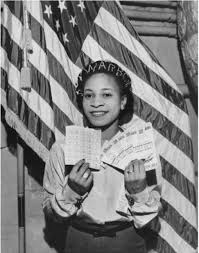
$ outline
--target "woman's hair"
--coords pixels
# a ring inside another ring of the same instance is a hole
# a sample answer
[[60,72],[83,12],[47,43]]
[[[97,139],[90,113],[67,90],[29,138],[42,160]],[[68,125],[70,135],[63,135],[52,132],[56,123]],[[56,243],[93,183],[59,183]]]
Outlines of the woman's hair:
[[127,98],[127,102],[124,110],[120,112],[119,119],[119,124],[121,125],[130,121],[132,117],[133,113],[133,96],[131,86],[131,80],[128,74],[123,70],[116,64],[112,62],[108,61],[97,61],[90,64],[85,68],[82,71],[79,75],[78,78],[76,89],[77,99],[77,103],[80,110],[82,111],[83,105],[82,107],[83,97],[84,87],[87,80],[93,75],[99,73],[104,73],[114,78],[119,87],[121,96],[126,96]]

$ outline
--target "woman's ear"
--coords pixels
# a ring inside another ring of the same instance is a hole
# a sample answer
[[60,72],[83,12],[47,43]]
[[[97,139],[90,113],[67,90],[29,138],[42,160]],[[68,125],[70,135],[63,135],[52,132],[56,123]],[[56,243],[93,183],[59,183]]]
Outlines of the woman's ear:
[[122,96],[121,101],[121,108],[120,106],[121,110],[124,110],[127,102],[127,98],[124,94],[124,96]]

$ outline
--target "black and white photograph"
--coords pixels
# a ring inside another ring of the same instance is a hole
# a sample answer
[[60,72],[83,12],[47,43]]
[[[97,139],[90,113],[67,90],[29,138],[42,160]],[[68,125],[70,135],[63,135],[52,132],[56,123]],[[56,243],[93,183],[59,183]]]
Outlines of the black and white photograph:
[[198,73],[198,0],[163,1],[137,0],[121,1],[117,0],[87,1],[54,0],[50,1],[36,0],[23,0],[7,1],[1,0],[1,7],[1,202],[1,253],[8,253],[197,253],[198,245]]

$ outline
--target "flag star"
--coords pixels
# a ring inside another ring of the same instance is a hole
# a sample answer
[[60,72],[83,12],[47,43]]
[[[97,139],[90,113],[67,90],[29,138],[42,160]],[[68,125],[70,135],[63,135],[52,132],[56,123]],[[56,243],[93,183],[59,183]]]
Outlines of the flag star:
[[58,31],[60,27],[60,25],[59,20],[56,20],[56,26],[55,24],[57,31]]
[[65,5],[65,0],[59,0],[59,3],[58,8],[60,8],[61,14],[64,9],[66,10],[67,9]]
[[49,19],[51,14],[52,15],[51,5],[47,6],[49,5],[45,5],[45,9],[44,13],[47,14],[47,15]]
[[79,0],[79,4],[77,6],[81,8],[81,11],[82,13],[85,8],[84,4],[82,0]]
[[76,25],[77,25],[75,18],[75,16],[73,17],[72,15],[71,18],[69,22],[72,23],[73,27]]
[[69,42],[68,37],[67,39],[68,34],[66,32],[64,35],[63,33],[63,38],[64,44],[67,42]]

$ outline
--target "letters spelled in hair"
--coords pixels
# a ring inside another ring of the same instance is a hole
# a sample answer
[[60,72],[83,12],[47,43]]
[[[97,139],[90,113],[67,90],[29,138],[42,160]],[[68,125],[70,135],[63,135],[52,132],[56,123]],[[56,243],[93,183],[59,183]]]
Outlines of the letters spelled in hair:
[[123,70],[115,63],[108,61],[97,61],[90,64],[85,68],[82,71],[79,75],[78,78],[76,91],[78,95],[83,93],[83,88],[85,83],[88,78],[94,74],[99,73],[106,73],[110,74],[114,76],[119,80],[121,85],[126,88],[129,89],[131,89],[131,79],[127,73]]

